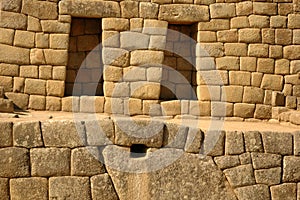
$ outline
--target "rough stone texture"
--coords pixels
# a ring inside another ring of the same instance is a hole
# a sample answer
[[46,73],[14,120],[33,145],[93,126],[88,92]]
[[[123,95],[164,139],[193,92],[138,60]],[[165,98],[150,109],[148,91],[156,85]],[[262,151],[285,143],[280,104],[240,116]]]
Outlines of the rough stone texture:
[[0,178],[0,192],[1,196],[0,199],[3,200],[9,200],[9,179],[4,178]]
[[[120,200],[141,198],[146,199],[181,199],[185,198],[190,199],[209,199],[213,200],[228,199],[236,199],[233,193],[220,170],[218,170],[210,157],[200,159],[197,155],[189,154],[183,154],[181,158],[167,167],[161,169],[157,171],[146,174],[132,174],[108,168],[108,170],[120,199]],[[160,154],[165,161],[171,158],[166,156],[164,152]],[[183,153],[179,150],[172,150],[174,154]],[[140,189],[136,190],[137,184],[139,185]],[[178,188],[178,190],[174,191],[174,187]],[[202,184],[204,180],[206,184]],[[180,191],[180,193],[176,191]]]
[[63,176],[70,175],[70,161],[71,153],[70,149],[62,148],[38,148],[36,149],[31,149],[30,153],[31,159],[31,172],[33,176],[43,176],[47,177],[56,176]]
[[245,147],[246,151],[249,152],[263,152],[262,138],[261,137],[260,133],[256,131],[248,131],[244,133]]
[[67,147],[72,148],[80,146],[83,146],[85,143],[85,134],[84,127],[83,123],[79,121],[75,122],[74,122],[70,120],[48,120],[50,121],[42,122],[41,126],[42,130],[43,140],[46,147]]
[[11,100],[3,99],[0,98],[0,114],[1,112],[8,113],[13,113],[14,111],[13,102]]
[[262,132],[262,135],[264,147],[266,153],[272,153],[284,155],[292,155],[293,153],[293,137],[290,133],[270,132]]
[[48,180],[45,178],[35,177],[31,177],[33,178],[25,178],[11,179],[10,182],[10,191],[11,199],[20,200],[26,199],[39,200],[47,200],[48,198]]
[[294,183],[285,183],[287,184],[283,184],[274,186],[273,185],[270,189],[272,197],[272,199],[277,200],[283,199],[290,200],[296,200],[297,194],[296,195],[297,185]]
[[226,132],[225,149],[225,154],[230,154],[228,155],[237,154],[242,154],[244,151],[244,142],[243,133],[241,132]]
[[275,185],[280,184],[281,180],[281,168],[279,167],[276,168],[266,169],[255,170],[255,175],[256,183],[261,184],[270,185]]
[[283,162],[283,182],[299,182],[300,178],[299,169],[300,158],[299,157],[287,156],[285,156]]
[[0,162],[0,168],[2,169],[0,172],[0,176],[3,177],[13,178],[16,177],[25,177],[30,176],[29,155],[29,151],[24,148],[11,147],[7,148],[4,148],[0,149],[0,153],[1,157]]
[[22,13],[25,14],[42,19],[56,19],[58,16],[56,3],[49,2],[45,1],[29,0],[24,0],[22,6]]
[[72,177],[67,176],[63,177],[51,177],[49,180],[49,198],[52,199],[62,199],[69,198],[75,200],[87,199],[91,199],[90,187],[89,178],[87,177]]
[[104,174],[100,175],[94,176],[91,178],[91,182],[92,198],[95,200],[100,200],[104,199],[109,200],[117,200],[119,199],[117,194],[115,190],[112,182],[111,179],[108,174]]
[[263,200],[270,199],[270,194],[268,186],[260,184],[258,184],[256,185],[243,187],[235,189],[235,191],[239,200]]
[[282,160],[282,156],[280,155],[264,153],[258,153],[254,152],[252,153],[251,153],[253,164],[254,169],[265,169],[275,167],[280,167],[281,165]]
[[5,63],[18,64],[29,64],[30,61],[29,56],[29,49],[22,48],[18,47],[8,46],[9,45],[0,44],[0,61]]
[[7,147],[12,146],[12,123],[8,122],[1,122],[0,125],[0,147]]
[[35,121],[31,122],[28,122],[14,123],[13,128],[13,142],[14,146],[18,146],[23,147],[30,148],[43,146],[42,135],[41,137],[40,123],[38,122],[33,122]]
[[255,184],[255,180],[253,170],[252,165],[242,165],[233,168],[227,169],[223,171],[227,178],[229,182],[232,187],[239,187],[246,186],[250,185]]
[[223,156],[215,157],[214,160],[217,165],[220,169],[225,169],[235,167],[239,165],[240,165],[239,155],[238,157],[238,155],[234,155],[232,156]]
[[27,16],[22,14],[18,13],[11,12],[1,11],[0,22],[0,26],[3,28],[19,29],[26,30],[27,26]]
[[253,104],[237,103],[235,104],[234,105],[234,116],[236,117],[249,118],[253,117],[254,113],[255,105]]

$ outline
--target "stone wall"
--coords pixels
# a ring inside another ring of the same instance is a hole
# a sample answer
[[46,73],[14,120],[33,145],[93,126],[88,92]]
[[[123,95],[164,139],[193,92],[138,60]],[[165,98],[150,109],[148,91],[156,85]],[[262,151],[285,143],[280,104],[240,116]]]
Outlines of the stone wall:
[[[300,173],[300,132],[258,131],[229,131],[202,129],[192,126],[158,120],[153,120],[149,126],[150,119],[135,119],[131,121],[126,118],[116,118],[102,117],[97,120],[89,119],[65,120],[55,119],[43,121],[29,120],[15,120],[0,123],[0,200],[17,199],[52,199],[119,199],[123,200],[134,199],[218,199],[247,200],[288,199],[295,200],[300,198]],[[132,137],[146,127],[148,131],[143,132],[143,137]],[[133,149],[133,145],[142,145],[142,151]]]
[[[300,101],[299,57],[300,47],[300,8],[298,0],[289,0],[261,2],[253,1],[186,0],[182,1],[156,0],[139,2],[135,1],[55,0],[42,1],[34,0],[1,0],[0,41],[0,85],[4,86],[6,98],[10,99],[21,109],[69,111],[70,105],[63,104],[75,98],[74,111],[85,110],[76,107],[82,104],[79,97],[67,97],[65,96],[99,95],[96,107],[98,112],[134,115],[149,114],[149,106],[153,115],[185,115],[266,119],[277,118],[278,113],[291,109],[299,109]],[[185,61],[176,66],[172,73],[168,73],[172,78],[169,90],[173,90],[173,94],[163,96],[165,74],[160,66],[170,57],[166,53],[169,49]],[[180,30],[181,25],[190,29],[187,35],[193,39],[178,46],[167,34],[170,30]],[[86,60],[93,61],[92,66],[85,65],[80,71],[73,64],[75,52],[77,51],[76,62],[83,60],[83,54],[91,53]],[[188,78],[183,80],[173,75],[178,72]],[[92,47],[101,42],[102,45],[91,51]],[[190,49],[195,55],[185,54]],[[77,37],[73,31],[82,31]],[[199,100],[195,100],[195,95],[187,94],[194,92]],[[76,72],[78,80],[74,83]],[[79,46],[83,38],[84,44]],[[179,100],[166,101],[174,98]],[[77,19],[83,23],[76,23]],[[85,26],[85,30],[78,30]],[[71,92],[74,85],[75,89]]]

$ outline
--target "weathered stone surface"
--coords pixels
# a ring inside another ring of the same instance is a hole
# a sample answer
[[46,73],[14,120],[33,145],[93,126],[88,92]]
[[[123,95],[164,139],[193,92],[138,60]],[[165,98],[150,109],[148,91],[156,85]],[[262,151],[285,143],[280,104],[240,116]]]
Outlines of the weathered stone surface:
[[[196,48],[196,56],[203,57],[222,57],[224,54],[224,47],[222,43],[197,43]],[[230,54],[225,54],[228,55]]]
[[87,138],[87,144],[93,146],[99,146],[111,144],[114,142],[114,125],[112,121],[107,119],[102,119],[104,120],[95,120],[85,121],[85,126]]
[[10,46],[2,44],[0,44],[0,62],[15,64],[21,64],[19,65],[25,64],[29,64],[30,62],[29,56],[30,52],[30,50],[28,49],[17,47]]
[[173,101],[162,102],[161,105],[161,110],[163,115],[170,116],[180,115],[181,113],[181,106],[180,101],[176,100],[171,100]]
[[10,122],[0,122],[0,147],[7,147],[12,146],[12,123]]
[[228,155],[236,154],[240,154],[244,153],[244,141],[243,134],[242,132],[232,131],[233,132],[230,131],[226,132],[225,149],[225,154],[230,154]]
[[29,98],[29,103],[28,108],[34,110],[45,110],[46,103],[46,99],[45,96],[37,95],[30,95]]
[[[132,174],[108,168],[108,170],[114,184],[116,190],[121,200],[141,198],[146,199],[181,199],[185,198],[190,199],[212,199],[210,200],[236,199],[233,193],[225,179],[221,171],[217,169],[210,156],[203,159],[199,158],[198,155],[188,154],[183,154],[182,157],[167,167],[158,170],[154,172],[149,172],[146,174]],[[170,158],[167,151],[171,151],[172,155],[184,153],[180,150],[165,149],[159,156],[163,160],[167,162]],[[151,184],[140,184],[136,182],[137,180],[141,183],[153,183]],[[138,184],[140,189],[136,190],[137,184]],[[178,188],[175,191],[174,188]]]
[[133,144],[143,144],[149,147],[154,147],[158,148],[162,146],[164,129],[164,124],[161,122],[154,120],[153,121],[145,119],[133,120],[121,118],[115,120],[115,143],[119,145],[126,146],[130,146]]
[[41,24],[43,32],[50,33],[66,33],[66,34],[70,33],[70,23],[65,23],[59,22],[56,20],[41,20]]
[[281,91],[283,87],[283,77],[279,75],[277,75],[265,74],[263,77],[262,81],[261,88],[269,90]]
[[47,177],[54,176],[65,176],[70,174],[70,164],[71,150],[66,148],[35,148],[30,150],[31,164],[31,172],[33,176],[43,176]]
[[46,99],[46,110],[53,111],[61,111],[61,98],[57,97],[55,97],[47,96]]
[[289,156],[285,156],[283,162],[283,182],[299,182],[300,180],[300,176],[299,172],[300,168],[300,158],[298,157]]
[[91,199],[90,188],[89,178],[87,177],[74,177],[67,176],[63,177],[51,177],[49,180],[49,198],[52,199],[62,199],[69,198],[74,200],[78,200],[87,199],[87,200]]
[[220,169],[225,169],[235,167],[239,165],[240,165],[239,155],[238,157],[238,155],[234,155],[232,156],[223,156],[215,157],[214,160],[217,165]]
[[239,158],[241,165],[251,164],[252,163],[251,154],[249,152],[245,152],[247,153],[244,153],[240,155],[239,154]]
[[2,3],[1,8],[1,10],[6,11],[17,12],[15,13],[20,12],[22,3],[22,0],[4,0],[0,3]]
[[280,155],[265,153],[258,153],[255,152],[251,153],[253,164],[254,169],[265,169],[275,167],[279,167],[281,166],[282,156]]
[[148,36],[148,35],[136,32],[123,32],[121,33],[120,34],[120,40],[121,48],[126,49],[132,50],[143,49],[147,49],[149,44],[150,36]]
[[192,153],[200,153],[200,149],[202,148],[202,143],[204,138],[204,134],[200,129],[196,128],[189,127],[189,128],[186,140],[185,146],[184,148],[185,152]]
[[104,173],[105,171],[104,165],[101,163],[103,162],[100,157],[99,151],[98,151],[97,147],[89,147],[85,148],[77,148],[72,150],[71,159],[71,175],[74,176],[91,176]]
[[19,74],[19,66],[17,65],[15,65],[2,63],[0,65],[0,75],[3,76],[18,76]]
[[58,15],[57,10],[57,4],[55,3],[50,2],[46,1],[28,0],[23,0],[21,13],[26,14],[31,16],[36,17],[40,19],[57,19]]
[[243,87],[241,86],[223,86],[222,89],[222,98],[221,96],[222,101],[237,103],[238,102],[242,102],[243,94]]
[[0,27],[4,28],[19,29],[26,30],[27,26],[27,16],[22,14],[18,13],[11,12],[1,11],[0,22]]
[[171,5],[161,5],[160,7],[159,14],[158,18],[161,20],[165,20],[169,22],[176,23],[187,23],[203,21],[208,21],[209,17],[208,6],[192,5],[178,4],[175,4]]
[[25,178],[11,179],[10,182],[10,191],[11,199],[20,200],[26,199],[37,200],[47,200],[48,198],[48,182],[47,178],[33,177],[31,178]]
[[275,185],[280,184],[281,178],[281,168],[279,167],[276,168],[266,169],[255,170],[255,175],[256,183],[260,184],[271,185]]
[[116,48],[104,48],[102,53],[103,64],[108,65],[118,66],[125,67],[129,65],[129,52],[125,50]]
[[292,134],[284,132],[283,133],[277,132],[262,132],[262,135],[264,147],[266,153],[272,153],[284,155],[292,155],[293,153],[293,138]]
[[68,57],[68,52],[65,50],[57,50],[49,49],[45,49],[44,51],[45,61],[46,59],[46,64],[53,65],[67,65]]
[[227,178],[229,182],[232,187],[239,187],[246,186],[250,185],[255,184],[255,180],[253,170],[251,163],[250,165],[243,165],[228,169],[227,169],[223,171]]
[[216,68],[219,70],[239,70],[239,59],[238,57],[226,56],[227,57],[216,58]]
[[122,17],[127,18],[131,18],[138,17],[139,11],[139,6],[138,8],[139,3],[134,1],[122,1],[121,3],[120,1],[121,13]]
[[245,146],[246,152],[263,152],[262,138],[261,137],[260,133],[256,131],[248,131],[244,133]]
[[28,66],[21,66],[20,69],[20,76],[26,78],[33,78],[37,79],[38,77],[39,72],[38,67],[39,66],[30,65],[26,65]]
[[163,63],[164,55],[162,51],[149,51],[141,50],[137,50],[132,52],[131,53],[130,64],[136,66],[156,64],[161,64]]
[[46,82],[45,80],[33,79],[26,79],[25,82],[25,90],[24,88],[25,93],[30,94],[42,95],[45,96],[46,94]]
[[272,118],[272,106],[259,104],[256,104],[256,106],[254,114],[254,118],[259,119],[268,119]]
[[159,99],[160,91],[160,84],[158,83],[141,81],[139,82],[134,82],[130,84],[131,94],[130,94],[132,98],[145,99],[150,100],[154,100]]
[[188,130],[189,129],[185,126],[172,123],[166,123],[165,126],[163,142],[163,146],[165,147],[182,149],[185,147]]
[[3,44],[12,45],[13,43],[14,34],[14,30],[10,29],[0,28],[0,40],[1,44]]
[[148,2],[140,2],[139,7],[139,16],[140,18],[149,19],[156,19],[158,18],[159,4],[158,4],[151,2],[152,3]]
[[295,183],[284,183],[286,184],[282,184],[270,187],[270,188],[272,199],[277,200],[285,199],[288,200],[296,200],[297,194],[297,184]]
[[270,194],[268,186],[260,184],[258,184],[256,185],[243,187],[235,189],[235,191],[239,200],[263,200],[270,199]]
[[30,176],[29,151],[24,148],[11,147],[7,148],[4,148],[0,149],[0,153],[1,157],[0,162],[0,168],[3,170],[0,170],[0,176],[3,177],[7,177],[11,178],[18,177],[25,177]]
[[103,174],[91,177],[91,187],[92,199],[95,200],[100,200],[104,199],[109,200],[117,200],[119,199],[117,194],[115,190],[112,182],[110,176],[106,173],[107,174]]
[[[64,0],[59,3],[59,13],[62,14],[66,14],[71,15],[75,17],[90,17],[97,18],[116,17],[120,17],[121,13],[120,12],[120,7],[118,2],[108,1],[96,1],[90,0],[86,1],[76,0],[77,1],[69,0]],[[81,9],[84,8],[86,9]]]
[[198,30],[209,31],[227,30],[230,28],[230,24],[229,20],[225,19],[213,19],[208,22],[202,22],[198,23]]
[[71,96],[73,97],[68,97],[62,98],[62,111],[71,112],[79,112],[80,110],[80,98],[75,96]]
[[212,4],[209,6],[210,10],[210,14],[211,18],[230,18],[235,16],[236,15],[236,11],[235,4],[231,3],[215,3],[217,4]]
[[28,16],[28,25],[27,29],[28,31],[41,32],[42,30],[41,23],[40,25],[40,20],[37,18],[30,16]]
[[4,178],[0,178],[0,195],[1,193],[0,199],[3,200],[9,200],[9,179]]
[[10,100],[0,98],[0,112],[11,113],[15,112],[14,111],[14,109],[13,102]]
[[295,59],[300,59],[300,54],[296,53],[300,51],[300,45],[288,45],[290,46],[286,46],[283,48],[283,52],[284,58],[288,59],[297,60]]
[[200,154],[204,155],[213,156],[220,156],[224,155],[225,143],[225,131],[215,130],[209,130],[204,132],[205,134],[202,147],[200,153]]
[[85,143],[85,135],[84,126],[82,122],[78,121],[74,122],[70,120],[50,120],[45,122],[44,123],[43,121],[41,126],[44,143],[46,147],[67,147],[72,148],[80,146],[83,146]]
[[30,122],[20,122],[14,123],[13,128],[13,140],[14,146],[18,146],[23,147],[30,148],[43,146],[43,143],[41,135],[40,124],[38,121],[34,121]]
[[64,95],[65,86],[65,82],[63,81],[48,80],[47,83],[46,87],[47,93],[48,96],[52,96],[63,97]]

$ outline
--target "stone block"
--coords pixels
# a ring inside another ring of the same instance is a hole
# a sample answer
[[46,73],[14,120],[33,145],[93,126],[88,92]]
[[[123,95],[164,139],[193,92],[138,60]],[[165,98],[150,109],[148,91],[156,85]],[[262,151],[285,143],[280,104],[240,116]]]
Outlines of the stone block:
[[161,102],[161,110],[163,115],[170,116],[180,115],[181,113],[181,105],[179,100],[175,100],[171,101]]
[[0,84],[4,91],[5,92],[11,92],[13,88],[13,81],[12,77],[4,76],[0,76]]
[[270,24],[270,18],[269,16],[255,15],[251,15],[247,18],[249,19],[250,27],[253,28],[269,28]]
[[45,110],[46,103],[46,99],[45,96],[35,95],[30,95],[29,97],[29,101],[28,108],[34,110]]
[[223,86],[222,89],[222,93],[221,100],[223,101],[235,103],[242,102],[243,96],[243,87],[241,86]]
[[89,177],[76,177],[66,176],[64,177],[51,177],[49,180],[49,198],[52,199],[59,199],[70,198],[74,200],[89,199],[91,199],[90,188]]
[[20,12],[21,8],[22,2],[21,0],[4,0],[6,1],[2,1],[1,10],[6,11],[16,12]]
[[104,102],[104,97],[88,96],[81,96],[80,99],[80,112],[93,113],[99,113],[103,112]]
[[300,72],[300,61],[294,60],[296,61],[291,61],[290,64],[290,72],[291,74],[295,74],[299,72]]
[[224,169],[226,169],[238,166],[239,164],[240,166],[240,162],[239,157],[238,155],[232,155],[228,156],[227,154],[227,156],[223,156],[215,157],[214,160],[218,167],[223,170]]
[[57,9],[58,11],[57,5],[56,3],[44,1],[28,0],[24,0],[22,5],[22,9],[21,13],[26,14],[31,16],[36,17],[40,19],[57,19],[58,15]]
[[47,178],[33,177],[31,178],[25,178],[11,179],[10,182],[10,194],[12,199],[19,200],[27,199],[38,200],[47,200],[48,198],[48,182]]
[[292,60],[295,60],[300,59],[300,55],[296,52],[299,52],[300,50],[300,45],[288,45],[290,46],[286,46],[283,48],[283,52],[284,58]]
[[65,81],[66,79],[66,67],[64,66],[54,66],[52,69],[52,77],[54,80],[58,80]]
[[277,13],[277,4],[275,3],[258,2],[254,2],[253,5],[253,12],[254,14],[263,15],[276,15]]
[[189,127],[188,134],[187,133],[186,143],[184,148],[185,152],[192,153],[200,153],[200,149],[202,148],[202,143],[204,138],[204,134],[201,130],[197,128],[193,128]]
[[255,104],[238,103],[237,103],[235,104],[234,105],[234,115],[235,117],[248,118],[252,118],[254,116]]
[[148,51],[140,50],[136,50],[132,52],[131,53],[130,64],[136,66],[142,65],[161,64],[163,63],[164,55],[162,51]]
[[274,92],[273,90],[272,95],[272,100],[271,102],[272,106],[284,106],[285,104],[285,97],[283,93],[279,92]]
[[18,64],[20,65],[25,64],[25,65],[30,63],[30,50],[28,49],[17,47],[10,46],[2,44],[0,44],[0,62],[14,64]]
[[260,88],[252,87],[244,87],[243,99],[243,103],[263,103],[264,97],[264,90]]
[[275,43],[279,45],[291,45],[292,43],[292,30],[284,29],[276,29],[275,32]]
[[142,32],[143,28],[143,23],[144,23],[142,18],[133,18],[131,19],[130,20],[130,31],[141,32]]
[[246,152],[263,152],[263,148],[261,134],[259,132],[255,131],[248,131],[244,133],[245,146]]
[[129,21],[128,19],[116,18],[104,18],[102,21],[102,29],[104,30],[121,31],[125,31],[129,30]]
[[[216,33],[212,31],[198,31],[197,37],[197,41],[200,42],[216,42],[217,40]],[[226,40],[225,39],[225,34],[218,36],[218,41]]]
[[284,96],[287,96],[292,95],[292,85],[290,84],[284,84],[284,87],[282,93],[283,91]]
[[294,74],[292,75],[287,75],[284,77],[286,85],[287,84],[298,85],[300,82],[299,76],[298,74]]
[[71,96],[73,97],[66,97],[62,98],[62,111],[69,112],[79,112],[80,108],[79,99],[80,101],[79,97]]
[[122,80],[123,73],[123,69],[119,67],[109,66],[104,66],[103,77],[104,81],[108,81],[117,82]]
[[38,78],[39,70],[38,71],[38,66],[30,65],[26,66],[20,66],[20,75],[21,77],[30,78]]
[[272,153],[284,155],[292,155],[293,153],[293,138],[292,134],[284,132],[262,132],[262,135],[265,152],[270,153]]
[[2,28],[6,28],[17,29],[26,30],[27,28],[27,16],[19,13],[11,12],[1,11],[0,21],[0,25]]
[[30,79],[26,79],[25,82],[25,90],[24,88],[25,93],[29,94],[46,95],[46,81],[42,80]]
[[45,48],[44,53],[46,64],[51,65],[67,65],[68,58],[68,54],[67,50],[60,50],[46,49]]
[[130,84],[127,82],[116,82],[118,83],[110,82],[104,82],[103,88],[104,92],[104,96],[109,97],[116,97],[114,98],[121,97],[129,97],[130,88]]
[[269,186],[273,185],[277,185],[280,184],[281,178],[281,168],[279,167],[276,168],[266,169],[255,170],[255,175],[256,183],[261,184],[269,185]]
[[145,19],[144,21],[142,33],[152,35],[161,35],[165,36],[167,34],[168,22],[166,21],[150,19]]
[[139,13],[139,6],[138,8],[139,3],[134,1],[122,1],[124,2],[120,2],[121,12],[121,16],[124,18],[130,18],[128,19],[138,17]]
[[41,24],[43,32],[48,33],[63,33],[67,34],[70,33],[70,23],[65,23],[59,22],[56,20],[41,20]]
[[0,65],[0,75],[3,76],[19,76],[19,66],[17,65],[15,65],[2,63]]
[[145,81],[147,80],[146,75],[146,68],[142,67],[135,67],[131,66],[131,67],[124,68],[123,72],[124,76],[123,74],[123,80],[126,81],[130,82],[139,81]]
[[52,97],[48,96],[46,98],[46,110],[53,111],[61,111],[61,98],[56,97]]
[[300,15],[298,14],[289,14],[288,17],[288,28],[293,29],[295,29],[300,28],[300,21],[299,23],[300,19]]
[[30,16],[28,16],[28,24],[27,31],[40,32],[42,31],[42,26],[41,28],[40,20],[37,18]]
[[225,19],[213,19],[208,22],[202,22],[202,21],[198,23],[198,31],[211,31],[226,30],[230,29],[230,24],[229,20]]
[[209,130],[203,133],[205,134],[202,146],[204,148],[201,148],[200,155],[216,156],[220,156],[224,155],[225,143],[225,131],[215,130]]
[[287,17],[285,16],[271,16],[270,23],[270,27],[273,28],[286,28],[287,24]]
[[155,116],[160,116],[162,115],[161,111],[161,107],[158,100],[143,100],[143,113],[144,115]]
[[259,119],[271,119],[272,117],[272,106],[260,104],[256,104],[256,106],[254,114],[254,118]]
[[69,35],[67,34],[50,34],[50,48],[55,49],[68,49],[69,41]]
[[247,86],[251,85],[251,74],[250,72],[236,71],[230,71],[229,74],[229,83],[232,85],[236,85]]
[[225,56],[226,57],[216,58],[216,68],[219,70],[239,70],[240,63],[239,60],[240,60],[239,57]]
[[269,57],[272,58],[282,58],[283,54],[282,46],[278,45],[273,45],[269,47]]
[[159,4],[158,4],[151,2],[152,3],[148,2],[140,2],[139,7],[139,16],[140,18],[149,19],[157,19],[158,17],[159,8]]
[[44,65],[46,66],[40,66],[39,69],[39,74],[38,72],[39,76],[39,79],[43,79],[47,80],[52,78],[52,66],[48,65]]
[[288,75],[290,72],[290,64],[289,60],[285,59],[278,59],[280,60],[276,60],[275,65],[275,74]]
[[124,100],[119,98],[112,98],[106,97],[105,100],[104,109],[104,113],[115,114],[124,114]]
[[300,44],[300,30],[293,30],[293,44]]
[[286,183],[282,184],[270,187],[270,188],[272,199],[277,200],[283,199],[290,200],[296,200],[297,194],[297,184],[295,183]]
[[262,38],[261,37],[261,33],[260,29],[254,29],[246,28],[244,29],[240,29],[239,32],[239,42],[250,43],[260,43]]
[[237,30],[225,30],[223,31],[218,31],[217,33],[217,37],[219,42],[237,42],[238,40],[238,34]]
[[247,44],[243,43],[227,43],[224,45],[225,49],[225,55],[228,56],[247,56]]
[[65,85],[64,81],[58,81],[52,80],[48,80],[47,83],[46,87],[47,93],[47,95],[52,96],[63,97],[64,95],[64,85]]
[[74,176],[91,176],[104,173],[106,171],[103,164],[101,163],[104,162],[100,160],[100,155],[98,150],[97,147],[89,147],[85,148],[77,148],[72,150],[71,159],[71,175]]
[[267,185],[259,184],[256,185],[243,187],[235,189],[235,191],[239,200],[261,200],[270,199],[270,193],[269,189]]
[[153,120],[152,121],[145,119],[132,120],[123,118],[125,119],[120,118],[115,120],[115,144],[125,146],[130,146],[134,144],[143,144],[147,146],[148,147],[153,147],[158,148],[162,146],[163,140],[164,129],[164,125],[162,122]]
[[48,48],[49,46],[49,34],[40,33],[36,33],[35,40],[35,46],[38,48]]
[[229,81],[228,78],[228,72],[224,70],[211,70],[209,71],[198,71],[197,74],[197,85],[219,85],[217,86],[227,85]]
[[[300,97],[300,86],[298,85],[294,85],[293,88],[293,96]],[[299,80],[300,80],[300,79],[299,78]]]
[[198,43],[196,46],[196,56],[199,57],[222,57],[224,54],[224,47],[222,43]]
[[115,48],[104,48],[102,52],[102,54],[103,64],[108,65],[110,65],[124,67],[129,65],[129,52],[126,50]]
[[85,141],[85,136],[84,125],[82,122],[78,121],[75,122],[71,120],[50,120],[48,121],[42,122],[41,126],[42,130],[43,140],[46,147],[67,147],[71,148],[83,146],[86,142]]
[[8,148],[1,148],[0,151],[1,158],[0,161],[0,168],[2,169],[0,172],[0,176],[2,177],[15,178],[26,177],[30,176],[29,152],[26,148],[10,147]]
[[198,116],[210,116],[211,114],[211,102],[207,101],[190,101],[190,108],[189,112],[191,115]]
[[286,96],[285,102],[285,106],[290,109],[296,109],[297,107],[297,97],[293,96]]
[[240,155],[239,154],[239,158],[241,165],[251,164],[252,163],[251,154],[249,152],[245,152],[247,153],[244,153]]
[[14,111],[14,109],[13,102],[10,100],[0,98],[0,112],[11,113],[15,112]]
[[299,169],[300,164],[299,166],[300,161],[299,157],[289,156],[285,156],[283,162],[283,182],[299,182],[300,178],[299,173],[296,173],[300,170]]
[[236,16],[236,9],[235,4],[231,3],[217,3],[209,6],[210,10],[210,14],[211,18],[230,18]]
[[173,123],[166,123],[165,126],[164,131],[163,142],[163,146],[169,148],[173,148],[184,149],[188,132],[188,127],[186,127],[186,126]]
[[275,29],[271,29],[265,28],[266,29],[262,29],[261,34],[262,32],[262,43],[267,44],[275,44]]
[[16,46],[28,48],[33,48],[35,44],[35,33],[26,31],[18,30],[15,31],[14,42],[14,46]]
[[161,5],[159,11],[158,19],[161,20],[165,20],[169,22],[176,23],[187,23],[203,21],[208,21],[209,17],[208,6],[195,5],[179,4],[175,4],[173,5]]
[[45,53],[44,55],[44,50],[40,49],[31,49],[30,52],[30,63],[33,64],[39,65],[44,64],[42,65],[46,64]]
[[221,88],[218,86],[213,86],[199,85],[201,86],[197,86],[197,96],[199,100],[204,101],[219,101],[221,97]]
[[253,13],[253,3],[250,1],[243,1],[245,2],[240,2],[236,4],[236,14],[239,16],[247,16]]
[[157,35],[153,35],[150,37],[149,48],[151,50],[164,50],[166,46],[166,36]]
[[144,99],[149,100],[155,100],[159,99],[160,91],[160,83],[148,82],[140,81],[142,82],[134,82],[130,84],[131,94],[130,94],[132,98]]
[[211,116],[216,117],[229,117],[233,116],[233,105],[232,103],[220,102],[211,102]]
[[101,146],[111,144],[114,142],[114,125],[112,120],[106,119],[100,120],[91,120],[85,121],[85,125],[87,138],[87,144],[91,146]]
[[230,27],[233,28],[246,28],[250,27],[249,21],[248,17],[244,16],[242,17],[237,17],[231,18],[230,23]]
[[18,122],[14,123],[13,128],[13,142],[14,146],[16,146],[28,148],[39,147],[43,146],[43,143],[40,128],[40,123],[36,121],[31,121],[33,122]]
[[112,47],[116,48],[120,47],[120,35],[118,31],[103,31],[102,34],[102,43],[103,47]]
[[247,186],[255,184],[255,180],[253,170],[251,163],[250,165],[243,165],[228,169],[227,169],[223,171],[229,182],[231,186],[235,188],[238,187]]
[[262,89],[269,90],[281,91],[283,88],[283,77],[281,75],[277,75],[265,74],[263,77],[261,87]]
[[227,155],[231,155],[240,154],[244,153],[244,141],[243,134],[242,132],[234,131],[228,131],[227,133],[226,131],[225,142],[225,154]]
[[117,200],[118,198],[118,196],[114,188],[112,180],[111,180],[109,175],[106,173],[107,174],[103,174],[91,177],[90,182],[91,180],[91,187],[92,199],[97,200],[102,200],[103,198],[107,200]]
[[262,73],[273,74],[274,72],[274,59],[266,58],[258,58],[257,65],[257,71]]
[[0,192],[1,196],[0,199],[3,200],[8,200],[9,198],[9,179],[4,178],[0,178]]
[[268,57],[269,55],[269,46],[266,44],[249,44],[248,49],[248,56],[257,57]]
[[124,114],[131,115],[129,116],[136,115],[141,115],[143,114],[142,101],[141,99],[129,98],[129,99],[124,101]]
[[12,45],[13,43],[14,34],[14,30],[10,29],[0,28],[0,34],[1,32],[0,38],[0,42],[3,44]]

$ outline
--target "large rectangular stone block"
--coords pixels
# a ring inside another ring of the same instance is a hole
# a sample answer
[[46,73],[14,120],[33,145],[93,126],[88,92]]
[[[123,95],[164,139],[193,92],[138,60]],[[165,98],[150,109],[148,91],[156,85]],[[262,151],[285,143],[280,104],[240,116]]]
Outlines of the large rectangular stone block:
[[138,82],[134,82],[130,84],[131,94],[130,94],[132,98],[144,99],[149,100],[155,100],[159,99],[161,87],[159,83],[151,82],[147,82],[142,81]]
[[234,104],[234,116],[236,117],[249,118],[253,118],[254,114],[255,106],[255,104],[238,103]]
[[57,10],[57,4],[53,2],[42,1],[32,0],[24,0],[22,5],[22,9],[21,13],[26,14],[31,16],[36,17],[40,19],[57,19],[58,15]]
[[45,80],[31,79],[26,79],[25,82],[25,90],[24,88],[25,93],[29,94],[44,95],[45,97],[46,93],[46,82]]
[[230,18],[236,16],[236,8],[234,3],[214,3],[216,4],[212,4],[209,6],[210,10],[210,14],[211,18]]
[[56,20],[41,20],[41,24],[43,32],[52,33],[66,33],[66,34],[70,33],[70,23],[63,23]]
[[235,103],[242,102],[243,94],[243,87],[241,86],[223,86],[222,89],[222,94],[221,99],[222,101]]
[[281,91],[283,88],[283,76],[279,75],[277,75],[265,74],[263,77],[261,85],[261,88],[268,90],[270,90]]
[[46,104],[46,98],[45,96],[37,95],[30,95],[29,98],[29,103],[28,108],[34,110],[45,110]]
[[29,56],[30,54],[30,50],[28,49],[17,47],[10,46],[2,44],[0,44],[0,62],[15,64],[19,64],[20,65],[25,64],[30,64],[30,60]]
[[265,152],[270,153],[278,154],[283,155],[292,155],[293,153],[293,135],[289,133],[283,132],[262,132],[262,136]]
[[164,134],[163,145],[164,147],[171,148],[184,149],[188,132],[188,127],[187,127],[183,125],[172,123],[166,123],[165,126]]
[[251,84],[251,74],[250,72],[236,71],[230,71],[229,74],[229,84],[233,85],[250,86]]
[[19,13],[11,12],[1,11],[0,20],[0,27],[5,28],[17,29],[26,30],[27,28],[27,16]]
[[68,54],[67,50],[61,50],[45,49],[44,51],[45,61],[46,59],[46,64],[53,65],[59,65],[66,66],[68,61]]
[[10,29],[0,28],[0,42],[3,44],[12,45],[13,43],[14,34],[14,30],[12,29]]
[[23,147],[30,148],[43,146],[43,143],[41,135],[40,124],[38,121],[34,121],[30,122],[18,122],[14,123],[13,128],[13,140],[14,146],[18,146]]
[[104,199],[109,200],[115,200],[119,199],[117,194],[114,188],[112,180],[111,180],[109,175],[106,173],[107,174],[103,174],[91,177],[91,187],[92,199],[95,200],[100,200]]
[[264,97],[264,90],[260,88],[252,87],[244,87],[243,100],[244,103],[263,103]]
[[300,178],[299,172],[300,168],[300,158],[295,156],[285,156],[283,162],[283,182],[299,182]]
[[243,134],[242,132],[234,131],[228,131],[227,133],[226,131],[225,142],[225,154],[231,155],[240,154],[244,153],[244,141]]
[[202,22],[202,21],[198,23],[198,31],[211,31],[226,30],[230,29],[230,21],[226,19],[213,19],[208,22]]
[[114,140],[114,124],[112,120],[106,119],[103,119],[99,120],[91,120],[85,121],[85,126],[87,138],[87,144],[91,146],[101,146],[106,145],[113,144]]

